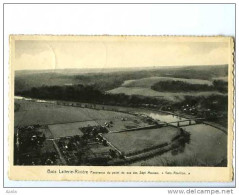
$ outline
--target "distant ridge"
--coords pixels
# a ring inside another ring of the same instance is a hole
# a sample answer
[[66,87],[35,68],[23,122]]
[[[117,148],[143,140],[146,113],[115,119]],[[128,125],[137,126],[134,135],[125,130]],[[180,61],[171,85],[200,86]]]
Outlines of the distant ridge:
[[166,66],[161,66],[141,67],[136,67],[116,68],[87,68],[89,69],[83,68],[84,69],[76,68],[59,69],[55,69],[35,70],[16,70],[15,73],[19,75],[24,74],[34,74],[49,73],[68,74],[79,74],[98,73],[103,73],[116,72],[135,71],[141,71],[145,70],[149,71],[153,70],[166,69],[190,69],[198,68],[202,67],[202,68],[206,66],[208,68],[209,66],[213,66],[211,67],[214,68],[218,66],[228,66],[227,64],[223,64],[221,65],[190,65]]

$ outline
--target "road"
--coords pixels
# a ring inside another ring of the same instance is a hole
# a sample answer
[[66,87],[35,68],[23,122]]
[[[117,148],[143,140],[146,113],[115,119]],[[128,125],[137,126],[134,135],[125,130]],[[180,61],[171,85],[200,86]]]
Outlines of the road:
[[61,153],[61,152],[58,146],[55,141],[56,140],[52,140],[56,150],[57,150],[58,154],[63,165],[67,165],[67,163],[62,154]]

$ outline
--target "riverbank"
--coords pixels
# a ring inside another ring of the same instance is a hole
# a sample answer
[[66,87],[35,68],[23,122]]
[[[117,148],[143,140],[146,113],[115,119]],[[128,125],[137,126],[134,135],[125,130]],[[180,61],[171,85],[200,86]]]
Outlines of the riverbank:
[[[78,107],[94,109],[98,110],[102,110],[115,111],[130,114],[136,115],[140,113],[144,113],[147,111],[151,111],[156,112],[162,114],[166,114],[174,116],[177,116],[180,120],[182,119],[179,118],[197,120],[196,116],[190,115],[179,111],[175,112],[166,111],[154,108],[147,107],[147,108],[141,106],[137,107],[129,107],[131,106],[124,107],[115,105],[111,105],[103,104],[105,105],[99,104],[95,104],[83,102],[79,102],[52,100],[44,100],[31,98],[27,98],[19,96],[14,97],[17,99],[23,99],[27,101],[33,101],[39,103],[44,103],[55,104],[63,106],[67,106]],[[219,124],[214,122],[208,121],[204,119],[199,121],[202,122],[206,124],[214,127],[217,128],[227,134],[227,128]]]

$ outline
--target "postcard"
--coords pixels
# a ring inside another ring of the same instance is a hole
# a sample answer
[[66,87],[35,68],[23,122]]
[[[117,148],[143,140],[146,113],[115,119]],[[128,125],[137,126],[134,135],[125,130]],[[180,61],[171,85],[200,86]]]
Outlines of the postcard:
[[233,177],[233,99],[234,95],[233,80],[233,69],[234,41],[232,37],[217,36],[213,37],[161,36],[98,36],[10,35],[10,71],[9,80],[10,84],[9,129],[9,176],[10,180],[51,181],[139,181],[143,182],[152,181],[192,181],[219,182],[232,181]]

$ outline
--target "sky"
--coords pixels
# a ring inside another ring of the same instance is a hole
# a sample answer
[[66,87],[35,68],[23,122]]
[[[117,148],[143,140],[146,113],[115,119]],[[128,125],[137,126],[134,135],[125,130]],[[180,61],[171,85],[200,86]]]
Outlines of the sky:
[[81,69],[98,68],[126,68],[167,66],[190,65],[215,65],[228,64],[229,54],[229,46],[228,41],[210,41],[202,39],[202,41],[192,41],[191,39],[187,41],[177,41],[161,39],[139,38],[136,37],[131,39],[122,38],[116,39],[111,38],[97,39],[85,39],[75,40],[71,39],[67,40],[15,40],[15,58],[14,64],[15,70],[32,70],[78,68]]

